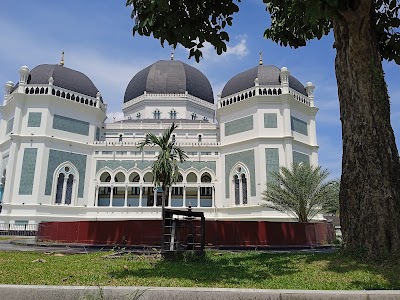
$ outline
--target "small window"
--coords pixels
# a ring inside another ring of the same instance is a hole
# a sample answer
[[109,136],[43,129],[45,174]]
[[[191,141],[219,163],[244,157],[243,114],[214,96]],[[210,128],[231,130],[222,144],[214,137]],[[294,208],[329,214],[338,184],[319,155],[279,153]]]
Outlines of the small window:
[[154,119],[160,119],[160,112],[157,108],[154,112]]
[[192,119],[192,120],[196,120],[197,118],[197,114],[193,112],[191,115]]
[[121,133],[119,136],[119,142],[122,142],[123,140],[123,136]]
[[141,114],[139,111],[136,115],[137,120],[138,119],[141,119]]
[[201,143],[202,141],[202,135],[198,135],[198,142]]
[[170,118],[172,119],[176,119],[176,114],[177,114],[175,110],[173,108],[170,112]]

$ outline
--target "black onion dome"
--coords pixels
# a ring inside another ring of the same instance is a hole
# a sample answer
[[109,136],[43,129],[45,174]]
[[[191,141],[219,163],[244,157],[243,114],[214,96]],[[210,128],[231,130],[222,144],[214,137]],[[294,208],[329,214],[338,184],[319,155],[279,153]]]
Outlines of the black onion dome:
[[28,79],[28,84],[49,84],[49,78],[52,77],[54,81],[53,85],[62,88],[95,98],[98,92],[98,90],[90,79],[84,74],[80,72],[71,69],[64,66],[58,65],[43,64],[37,66],[30,71],[30,75]]
[[[226,97],[233,94],[243,91],[249,88],[254,87],[255,83],[254,82],[257,77],[260,85],[281,85],[280,74],[280,69],[273,65],[260,65],[243,72],[236,75],[229,80],[224,87],[222,92],[221,97]],[[307,95],[304,86],[301,82],[291,75],[289,75],[289,87],[303,94],[303,95]]]
[[206,76],[199,70],[191,66],[180,61],[170,60],[160,60],[137,73],[128,84],[124,98],[124,103],[144,94],[144,92],[151,93],[169,94],[178,93],[185,93],[186,91],[191,95],[213,104],[214,102],[212,87]]

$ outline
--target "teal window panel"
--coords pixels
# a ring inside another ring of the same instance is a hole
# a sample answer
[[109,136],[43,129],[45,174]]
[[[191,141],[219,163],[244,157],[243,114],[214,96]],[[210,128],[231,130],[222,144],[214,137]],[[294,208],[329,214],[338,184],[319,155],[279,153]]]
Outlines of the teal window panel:
[[41,121],[42,113],[40,112],[30,112],[28,116],[28,127],[40,127],[41,125]]
[[54,173],[56,169],[59,165],[68,161],[74,165],[78,171],[79,178],[78,191],[78,197],[82,198],[84,193],[84,189],[86,168],[87,157],[86,155],[50,149],[49,156],[48,164],[46,181],[45,190],[45,195],[51,195],[53,184],[53,179]]
[[291,130],[307,136],[308,135],[307,124],[307,123],[301,120],[294,117],[291,117]]
[[232,169],[237,163],[241,163],[247,167],[250,173],[250,186],[251,196],[256,196],[255,172],[255,155],[254,150],[248,150],[246,151],[229,154],[225,156],[225,180],[226,198],[229,198],[229,186],[232,179],[229,177]]
[[58,115],[54,115],[53,120],[53,128],[56,129],[64,131],[88,136],[89,134],[89,123],[84,121],[79,120]]
[[306,154],[295,151],[293,151],[293,164],[305,163],[306,164],[310,165],[310,156]]
[[6,130],[6,134],[10,133],[13,129],[14,118],[12,118],[8,120],[7,123]]
[[15,225],[26,225],[30,222],[28,220],[15,220]]
[[253,116],[251,115],[249,116],[225,123],[225,136],[229,136],[235,134],[248,131],[253,129]]
[[25,148],[23,157],[19,189],[19,195],[32,195],[32,194],[35,172],[37,156],[37,148]]
[[280,168],[279,159],[279,149],[277,148],[267,148],[265,149],[266,163],[266,170],[267,184],[270,182],[274,182],[274,177],[273,179],[272,173],[277,172],[279,172]]
[[277,114],[275,113],[264,113],[264,128],[277,128]]

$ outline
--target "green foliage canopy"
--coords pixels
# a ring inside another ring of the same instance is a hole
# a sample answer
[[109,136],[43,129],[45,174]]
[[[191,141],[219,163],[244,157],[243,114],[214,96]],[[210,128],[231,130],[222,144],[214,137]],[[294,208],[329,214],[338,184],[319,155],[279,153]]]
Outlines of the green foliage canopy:
[[267,185],[267,189],[263,193],[263,200],[266,200],[265,206],[288,214],[294,217],[298,222],[309,222],[315,216],[333,203],[338,203],[339,195],[339,180],[326,181],[330,173],[325,169],[321,169],[321,166],[316,167],[301,163],[292,165],[291,169],[281,167],[281,172],[272,173],[273,181]]
[[[152,35],[159,40],[164,47],[165,42],[175,47],[179,44],[190,50],[189,57],[194,57],[198,62],[202,54],[201,49],[207,41],[214,46],[218,54],[227,50],[226,44],[230,39],[225,27],[233,25],[233,15],[239,11],[239,4],[242,0],[223,0],[219,1],[207,0],[183,0],[177,1],[155,0],[127,0],[125,5],[133,7],[131,16],[134,20],[133,34],[148,36]],[[264,36],[282,45],[296,47],[305,46],[307,41],[315,38],[319,39],[330,32],[333,20],[343,18],[349,18],[347,12],[357,10],[360,0],[352,0],[348,1],[340,0],[263,0],[271,16],[271,26],[265,32]],[[370,0],[372,7],[371,12],[375,22],[375,32],[379,43],[381,58],[389,60],[395,60],[400,65],[400,35],[399,31],[400,23],[399,13],[400,9],[399,0]]]
[[178,162],[184,162],[187,157],[186,153],[179,147],[175,143],[175,139],[171,138],[173,131],[179,126],[174,123],[173,122],[169,129],[167,129],[161,137],[157,137],[157,136],[151,133],[147,133],[144,140],[140,142],[138,148],[142,151],[145,146],[149,146],[151,147],[158,146],[160,149],[157,158],[152,165],[153,181],[156,186],[162,186],[164,192],[166,187],[170,186],[177,181],[179,173],[178,170]]

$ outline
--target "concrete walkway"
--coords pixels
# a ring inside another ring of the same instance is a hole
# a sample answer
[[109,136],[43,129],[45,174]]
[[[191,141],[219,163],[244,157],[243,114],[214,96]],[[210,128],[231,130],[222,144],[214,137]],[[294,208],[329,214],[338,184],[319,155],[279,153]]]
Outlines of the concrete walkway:
[[[116,299],[149,300],[189,300],[193,299],[200,300],[288,300],[318,300],[322,299],[339,300],[391,300],[400,299],[400,291],[315,291],[293,290],[271,290],[249,289],[196,288],[176,288],[154,287],[102,287],[101,289],[97,287],[63,286],[42,286],[0,285],[0,300],[41,300],[54,299],[61,300],[96,299],[118,300]],[[98,296],[94,298],[87,295],[90,294]],[[103,298],[99,297],[102,292],[105,297]]]
[[[97,245],[87,244],[65,243],[43,242],[37,242],[34,237],[30,238],[20,238],[16,237],[9,240],[0,240],[0,251],[41,251],[64,252],[73,253],[105,251],[111,250],[116,247],[112,245]],[[279,253],[292,252],[321,253],[331,253],[337,251],[337,249],[331,245],[322,245],[313,247],[309,246],[299,247],[301,246],[278,246],[264,247],[256,249],[252,248],[229,247],[221,248],[207,248],[207,250],[215,250],[219,251],[223,250],[238,251],[245,251],[254,250],[266,252],[275,252]],[[139,252],[144,250],[147,252],[152,248],[145,247],[125,246],[124,249]]]

